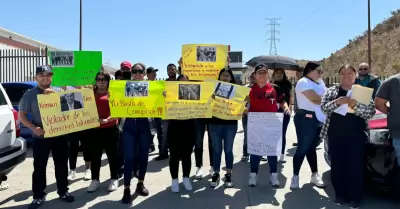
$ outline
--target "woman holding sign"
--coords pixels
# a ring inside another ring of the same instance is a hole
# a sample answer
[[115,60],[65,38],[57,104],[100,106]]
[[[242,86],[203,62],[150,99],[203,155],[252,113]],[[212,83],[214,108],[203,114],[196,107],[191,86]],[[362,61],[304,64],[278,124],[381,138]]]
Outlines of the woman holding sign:
[[[122,201],[125,205],[132,201],[130,186],[132,175],[133,167],[138,164],[138,182],[135,193],[144,196],[148,196],[149,192],[144,185],[144,180],[147,169],[150,145],[154,136],[157,132],[153,118],[127,118],[122,120],[120,126],[122,130],[122,142],[123,140],[125,158],[124,165],[124,191]],[[133,81],[140,81],[144,80],[146,67],[142,63],[137,63],[132,66],[131,72]]]
[[[358,208],[363,194],[365,146],[368,139],[368,120],[374,116],[375,112],[374,105],[372,101],[367,105],[359,102],[347,96],[355,81],[357,72],[353,66],[346,65],[341,67],[339,71],[340,79],[340,85],[336,85],[328,89],[322,99],[321,106],[324,113],[328,115],[321,132],[321,138],[329,138],[329,149],[331,156],[331,177],[336,196],[335,205],[343,206],[345,202],[349,202],[351,208]],[[351,107],[353,113],[348,112],[344,115],[335,111],[341,106],[345,106],[346,110]]]
[[[214,117],[209,120],[209,130],[212,143],[213,157],[213,161],[212,165],[214,172],[212,176],[212,180],[210,183],[210,187],[215,187],[219,185],[220,179],[219,171],[220,171],[221,160],[222,150],[224,150],[225,156],[226,167],[225,182],[225,187],[229,188],[233,187],[232,177],[233,159],[234,161],[233,150],[234,138],[235,138],[238,126],[237,120],[225,120]],[[220,71],[219,75],[218,80],[234,84],[236,84],[234,76],[232,71],[228,68],[225,68]]]
[[[285,95],[279,87],[279,86],[270,83],[269,78],[267,65],[260,64],[255,67],[255,77],[256,83],[252,87],[250,91],[249,98],[249,108],[248,112],[278,112],[278,107],[282,109],[285,114],[290,114],[290,110],[284,98]],[[250,158],[250,162],[251,172],[249,176],[249,186],[256,187],[257,179],[257,175],[259,166],[262,156],[251,154]],[[277,156],[267,156],[270,169],[270,182],[273,187],[279,187],[279,183],[277,171],[277,163],[278,159]]]
[[[196,119],[190,119],[188,120],[170,120],[169,123],[167,135],[168,142],[170,154],[169,165],[171,176],[172,178],[171,191],[176,193],[179,192],[179,183],[178,178],[179,166],[179,162],[182,161],[183,179],[183,185],[187,191],[192,191],[192,186],[191,182],[189,178],[191,169],[191,156],[195,142],[196,138]],[[189,78],[185,75],[179,75],[177,79],[179,81],[189,81]]]
[[94,89],[94,94],[100,122],[100,127],[90,130],[93,136],[91,142],[91,147],[90,145],[92,156],[91,168],[92,174],[92,179],[91,183],[87,189],[87,192],[91,193],[96,191],[100,185],[99,177],[100,177],[101,160],[104,149],[109,162],[111,177],[108,189],[111,192],[116,190],[119,186],[118,181],[118,164],[117,160],[118,140],[118,127],[117,129],[118,120],[111,118],[109,103],[108,89],[111,78],[109,74],[98,72],[95,78],[96,82]]

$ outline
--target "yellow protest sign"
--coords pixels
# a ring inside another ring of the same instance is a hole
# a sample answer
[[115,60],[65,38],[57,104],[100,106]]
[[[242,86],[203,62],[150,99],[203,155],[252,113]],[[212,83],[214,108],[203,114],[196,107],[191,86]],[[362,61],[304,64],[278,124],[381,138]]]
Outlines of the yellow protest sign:
[[213,81],[215,86],[214,91],[215,99],[213,103],[213,116],[219,118],[226,120],[240,120],[244,110],[246,104],[245,99],[249,94],[250,88],[238,85],[220,81]]
[[166,96],[165,101],[165,115],[164,119],[177,119],[181,120],[185,119],[202,118],[212,118],[212,101],[211,97],[214,88],[213,83],[209,82],[166,82],[165,85]]
[[246,102],[242,101],[240,101],[230,100],[218,97],[215,97],[214,104],[213,102],[213,107],[212,116],[225,120],[240,120],[242,117],[243,112],[246,104]]
[[163,117],[164,111],[164,98],[163,93],[165,86],[165,81],[131,81],[111,80],[109,88],[110,96],[109,100],[111,115],[111,117],[120,118],[159,118]]
[[43,95],[37,95],[40,112],[45,133],[44,137],[52,137],[88,129],[100,126],[96,103],[92,89],[81,89],[77,90],[59,92]]
[[191,44],[187,45],[182,45],[182,63],[181,67],[182,69],[182,73],[188,76],[190,80],[196,80],[203,81],[208,78],[217,79],[219,74],[220,70],[224,68],[227,63],[228,49],[228,45],[204,44]]

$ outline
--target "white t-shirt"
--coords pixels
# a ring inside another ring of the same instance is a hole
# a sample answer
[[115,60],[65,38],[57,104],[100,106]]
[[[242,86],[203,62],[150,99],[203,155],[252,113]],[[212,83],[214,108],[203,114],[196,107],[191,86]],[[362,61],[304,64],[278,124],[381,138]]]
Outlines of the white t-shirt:
[[315,109],[319,107],[321,105],[317,105],[310,101],[302,92],[309,90],[314,90],[316,94],[322,97],[327,89],[322,79],[317,83],[305,77],[302,77],[297,83],[295,90],[297,102],[298,109],[302,109],[315,112]]

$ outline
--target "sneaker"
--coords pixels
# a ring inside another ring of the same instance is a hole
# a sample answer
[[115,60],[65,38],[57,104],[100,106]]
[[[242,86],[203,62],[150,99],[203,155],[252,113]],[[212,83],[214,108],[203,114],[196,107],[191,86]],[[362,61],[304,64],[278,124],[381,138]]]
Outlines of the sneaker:
[[298,189],[299,187],[299,176],[295,175],[294,175],[291,180],[291,183],[290,188],[293,189]]
[[91,180],[91,170],[90,169],[86,169],[84,173],[84,180],[86,181]]
[[257,183],[257,174],[255,173],[250,173],[249,176],[248,185],[251,187],[255,187]]
[[43,197],[41,198],[33,199],[33,200],[29,206],[28,209],[36,209],[40,207],[45,201],[45,197]]
[[178,193],[179,191],[179,184],[178,179],[172,179],[171,187],[171,191],[174,193]]
[[220,177],[219,173],[215,173],[212,175],[212,179],[210,183],[210,187],[214,188],[218,186],[220,181]]
[[201,167],[198,167],[196,172],[195,175],[195,179],[199,180],[203,178],[203,174],[202,169]]
[[187,191],[191,191],[193,188],[191,182],[189,178],[185,177],[184,179],[183,177],[183,184],[184,186]]
[[155,158],[155,161],[161,161],[169,158],[169,155],[167,154],[165,155],[160,155]]
[[87,187],[87,191],[88,193],[92,193],[94,192],[99,188],[100,184],[101,183],[97,180],[92,180],[88,188]]
[[360,204],[357,202],[350,202],[349,204],[349,208],[352,209],[358,209]]
[[209,174],[210,175],[212,176],[214,173],[214,171],[213,167],[210,167]]
[[280,184],[277,173],[271,173],[270,176],[270,182],[273,188],[274,187],[279,187],[280,185]]
[[231,174],[225,174],[225,187],[230,188],[232,188],[234,185],[232,181],[232,177]]
[[320,188],[324,188],[326,186],[321,177],[318,173],[314,173],[311,178],[310,183],[312,183],[316,186]]
[[139,182],[137,185],[137,187],[135,193],[136,193],[142,196],[148,196],[149,194],[149,192],[145,187],[143,183]]
[[243,155],[241,159],[241,161],[246,162],[250,161],[249,160],[249,156],[247,155]]
[[68,175],[67,179],[70,181],[74,180],[76,176],[76,171],[72,170],[70,170]]
[[68,192],[67,191],[64,195],[60,195],[59,198],[63,201],[67,202],[71,203],[69,202],[74,202],[75,200],[73,196]]
[[122,202],[124,204],[128,204],[132,201],[131,192],[129,188],[125,188],[123,193]]
[[284,163],[288,162],[284,159],[285,155],[283,154],[281,154],[279,161],[279,162]]
[[0,191],[3,191],[8,189],[9,187],[9,185],[5,182],[1,182],[0,187]]
[[340,199],[336,199],[334,203],[335,203],[335,205],[340,207],[344,206],[345,202],[344,200]]
[[268,160],[266,156],[262,156],[261,161],[267,162]]
[[117,190],[119,186],[119,183],[117,179],[111,179],[110,182],[108,189],[109,192],[112,192]]

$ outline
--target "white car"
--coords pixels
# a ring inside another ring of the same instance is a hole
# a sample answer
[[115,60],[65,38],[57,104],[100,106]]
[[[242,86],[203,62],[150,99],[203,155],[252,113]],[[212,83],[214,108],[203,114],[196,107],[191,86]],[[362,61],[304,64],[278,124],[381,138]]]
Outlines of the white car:
[[20,135],[20,124],[18,118],[18,113],[13,107],[2,85],[0,83],[0,148],[0,186],[2,182],[7,180],[7,176],[15,167],[21,163],[26,159],[27,151],[26,142]]

